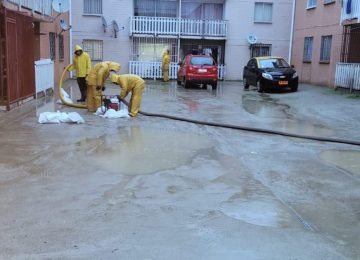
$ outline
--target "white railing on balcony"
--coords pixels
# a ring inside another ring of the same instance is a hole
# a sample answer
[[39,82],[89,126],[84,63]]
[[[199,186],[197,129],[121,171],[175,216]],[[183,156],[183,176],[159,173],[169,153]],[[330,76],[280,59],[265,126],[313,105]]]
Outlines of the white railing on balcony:
[[356,18],[359,22],[360,20],[360,1],[356,0],[352,0],[351,3],[351,11],[348,15],[347,10],[347,4],[349,0],[344,0],[341,12],[341,22],[343,22],[346,20],[351,20]]
[[130,17],[130,35],[137,34],[147,34],[162,35],[185,36],[220,37],[226,37],[227,33],[227,20],[208,20],[190,19],[178,18],[156,17],[134,16],[136,17]]
[[51,16],[52,12],[52,1],[50,0],[7,0],[4,2],[8,2],[16,5],[20,8],[26,8],[34,11],[44,15]]
[[47,93],[46,92],[47,89],[54,89],[54,62],[50,59],[45,59],[41,60],[35,61],[35,79],[36,93],[43,92]]
[[351,90],[349,91],[356,90],[360,90],[360,64],[356,63],[337,63],[336,67],[335,86],[338,87],[347,88]]
[[[138,75],[143,78],[158,79],[162,78],[161,62],[141,61],[130,61],[129,64],[129,73]],[[179,67],[180,66],[176,63],[171,62],[173,63],[170,63],[169,74],[169,78],[172,79],[177,79],[177,74]],[[224,80],[225,76],[225,65],[218,65],[218,77],[220,80]]]

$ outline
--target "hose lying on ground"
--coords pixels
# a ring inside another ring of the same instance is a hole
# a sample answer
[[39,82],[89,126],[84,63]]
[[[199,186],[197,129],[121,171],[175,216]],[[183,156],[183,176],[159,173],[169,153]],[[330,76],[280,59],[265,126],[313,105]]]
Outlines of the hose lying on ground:
[[[228,124],[211,122],[205,121],[186,118],[174,116],[163,114],[143,112],[144,111],[139,111],[139,114],[151,117],[156,117],[169,119],[174,120],[191,123],[210,126],[225,128],[245,131],[252,132],[267,134],[277,135],[281,136],[297,138],[311,140],[334,143],[345,144],[351,145],[360,146],[360,141],[356,141],[336,138],[318,137],[291,133],[273,130],[258,128],[242,126]],[[126,100],[122,99],[120,100],[128,106],[130,104]]]

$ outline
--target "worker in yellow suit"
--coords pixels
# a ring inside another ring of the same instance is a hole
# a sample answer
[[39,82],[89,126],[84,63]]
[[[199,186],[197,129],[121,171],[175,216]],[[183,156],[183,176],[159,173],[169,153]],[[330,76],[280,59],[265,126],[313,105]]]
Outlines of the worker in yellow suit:
[[70,71],[75,70],[76,72],[77,82],[80,90],[81,96],[82,97],[76,101],[78,102],[85,102],[87,95],[87,90],[86,77],[89,73],[91,69],[91,61],[90,57],[87,53],[83,51],[80,45],[76,45],[74,55],[73,62],[69,68],[68,67],[68,71]]
[[142,78],[137,75],[130,74],[126,74],[120,75],[112,74],[111,77],[111,81],[115,84],[119,85],[121,89],[120,96],[121,99],[124,99],[130,92],[132,93],[129,105],[129,115],[133,117],[136,117],[139,111],[145,84],[145,82]]
[[102,93],[105,89],[104,85],[105,81],[109,76],[111,72],[120,72],[121,66],[119,63],[108,61],[103,62],[97,63],[86,78],[87,86],[87,107],[90,112],[95,112],[97,108],[101,106],[101,99]]
[[169,68],[171,59],[170,57],[170,53],[168,49],[164,52],[162,59],[162,67],[163,77],[163,81],[165,82],[169,81]]

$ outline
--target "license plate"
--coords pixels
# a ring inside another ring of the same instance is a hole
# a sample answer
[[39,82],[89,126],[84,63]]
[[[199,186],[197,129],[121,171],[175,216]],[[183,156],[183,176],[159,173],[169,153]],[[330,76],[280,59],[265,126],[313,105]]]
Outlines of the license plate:
[[198,69],[198,72],[201,73],[207,72],[207,69]]
[[279,81],[279,85],[281,86],[286,85],[288,85],[288,81]]

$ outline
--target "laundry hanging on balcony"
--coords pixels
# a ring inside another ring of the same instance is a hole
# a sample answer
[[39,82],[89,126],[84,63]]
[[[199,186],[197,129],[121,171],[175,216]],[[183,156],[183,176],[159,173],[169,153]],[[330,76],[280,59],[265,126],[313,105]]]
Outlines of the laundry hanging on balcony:
[[351,14],[352,10],[352,0],[348,0],[347,3],[346,10],[346,14]]

